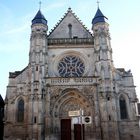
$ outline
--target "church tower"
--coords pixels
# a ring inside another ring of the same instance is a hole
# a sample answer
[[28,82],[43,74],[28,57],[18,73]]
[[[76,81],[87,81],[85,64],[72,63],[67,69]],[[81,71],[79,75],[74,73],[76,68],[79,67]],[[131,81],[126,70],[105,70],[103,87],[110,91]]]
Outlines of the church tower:
[[112,50],[110,40],[109,25],[107,22],[108,18],[104,16],[99,7],[98,8],[96,14],[92,21],[92,27],[94,39],[94,46],[96,54],[95,53],[97,60],[96,58],[95,69],[95,74],[99,76],[100,78],[100,83],[98,89],[98,93],[99,105],[101,116],[101,125],[103,129],[102,131],[103,135],[103,139],[112,140],[118,140],[119,138],[117,118],[117,114],[116,109],[117,111],[115,98],[114,91],[114,68],[115,70],[112,58]]
[[44,91],[45,85],[45,80],[44,82],[45,77],[48,73],[47,53],[48,49],[47,40],[47,29],[48,31],[47,21],[43,15],[40,10],[39,10],[36,15],[32,21],[31,30],[30,46],[29,59],[29,67],[31,74],[31,96],[29,104],[29,118],[32,124],[30,127],[29,133],[30,131],[32,136],[31,138],[34,139],[38,138],[37,137],[42,140],[46,137],[44,136],[45,122],[45,118],[44,120],[45,112],[45,95]]
[[32,21],[31,30],[30,46],[29,59],[29,65],[31,66],[32,72],[32,82],[37,81],[38,81],[41,85],[43,81],[42,81],[45,76],[46,73],[47,75],[47,48],[48,50],[47,43],[47,29],[48,31],[47,21],[43,15],[42,14],[40,10],[38,12]]

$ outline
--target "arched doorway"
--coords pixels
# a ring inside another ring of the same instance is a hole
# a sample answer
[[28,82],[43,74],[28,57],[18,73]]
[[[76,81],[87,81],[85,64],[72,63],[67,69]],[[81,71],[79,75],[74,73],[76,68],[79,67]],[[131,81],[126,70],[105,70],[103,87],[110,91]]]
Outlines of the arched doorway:
[[[61,95],[55,102],[53,109],[53,126],[58,128],[60,133],[61,133],[61,140],[63,140],[63,135],[65,140],[67,136],[69,139],[67,140],[77,140],[73,138],[77,137],[81,137],[81,134],[81,133],[85,134],[84,133],[82,130],[84,130],[83,126],[82,128],[81,126],[81,130],[82,131],[76,131],[79,130],[80,125],[77,125],[81,123],[81,119],[83,118],[78,118],[81,116],[69,116],[69,111],[74,111],[83,110],[83,116],[92,116],[93,119],[94,110],[87,98],[81,93],[80,93],[78,89],[67,89],[63,91]],[[76,135],[75,137],[75,132],[76,133],[80,133]],[[64,132],[64,136],[63,134]],[[81,140],[80,138],[79,140]],[[84,140],[83,138],[82,140]]]

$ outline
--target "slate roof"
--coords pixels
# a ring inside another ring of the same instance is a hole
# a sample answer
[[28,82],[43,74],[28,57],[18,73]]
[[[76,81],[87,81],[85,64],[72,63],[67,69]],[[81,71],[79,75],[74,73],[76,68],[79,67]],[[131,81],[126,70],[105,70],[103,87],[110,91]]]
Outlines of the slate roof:
[[101,8],[98,8],[96,13],[92,21],[92,24],[95,25],[97,23],[102,22],[106,22],[107,19],[108,21],[108,18],[104,16],[100,9]]
[[121,72],[125,72],[125,69],[123,68],[117,68],[117,70]]
[[19,75],[23,73],[28,67],[29,66],[26,67],[22,70],[21,71],[9,72],[9,78],[15,78]]
[[41,12],[40,10],[39,10],[36,15],[32,21],[32,25],[40,23],[39,24],[41,23],[45,25],[47,25],[47,21],[44,16]]

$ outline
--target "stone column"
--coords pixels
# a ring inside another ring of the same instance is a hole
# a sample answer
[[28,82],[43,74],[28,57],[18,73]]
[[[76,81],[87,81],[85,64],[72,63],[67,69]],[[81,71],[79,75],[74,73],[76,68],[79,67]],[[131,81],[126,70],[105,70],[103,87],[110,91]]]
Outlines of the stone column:
[[51,130],[51,125],[50,112],[50,85],[48,84],[46,88],[46,104],[45,108],[46,106],[45,120],[45,140],[50,140]]

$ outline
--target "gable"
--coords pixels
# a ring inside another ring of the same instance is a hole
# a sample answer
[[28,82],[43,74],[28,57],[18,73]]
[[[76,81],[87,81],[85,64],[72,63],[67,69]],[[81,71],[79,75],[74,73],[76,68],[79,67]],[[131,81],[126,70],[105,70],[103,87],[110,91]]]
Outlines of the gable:
[[91,34],[78,19],[74,14],[70,8],[69,9],[67,13],[66,13],[64,17],[52,31],[49,35],[48,38],[91,38],[92,36]]

